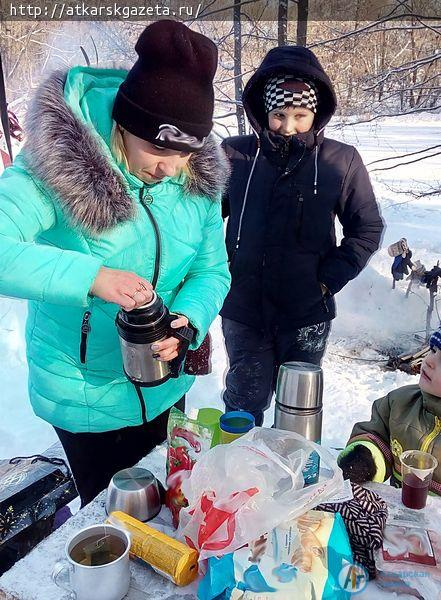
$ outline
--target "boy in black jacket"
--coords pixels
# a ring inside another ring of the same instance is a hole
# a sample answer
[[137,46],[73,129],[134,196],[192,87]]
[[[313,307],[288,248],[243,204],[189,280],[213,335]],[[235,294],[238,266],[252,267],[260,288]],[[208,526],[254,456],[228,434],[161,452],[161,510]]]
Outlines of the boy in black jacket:
[[[223,202],[224,217],[228,217],[226,240],[232,278],[232,286],[221,311],[226,346],[230,362],[224,398],[227,410],[246,410],[253,413],[259,426],[263,423],[263,411],[270,405],[280,364],[289,361],[301,361],[320,364],[335,311],[334,295],[359,274],[379,245],[383,226],[367,172],[357,151],[351,146],[324,137],[324,128],[336,109],[336,98],[331,82],[313,53],[304,47],[286,46],[272,49],[247,84],[243,96],[243,103],[255,135],[231,137],[222,143],[233,167],[229,187]],[[343,226],[343,240],[336,245],[334,223],[335,215]]]

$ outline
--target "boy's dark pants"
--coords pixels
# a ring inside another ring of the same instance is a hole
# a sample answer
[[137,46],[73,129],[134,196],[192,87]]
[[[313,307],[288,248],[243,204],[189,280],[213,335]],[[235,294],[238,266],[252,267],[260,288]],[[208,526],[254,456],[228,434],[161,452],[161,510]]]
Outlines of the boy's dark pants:
[[262,425],[264,412],[269,406],[276,386],[278,371],[281,364],[290,361],[301,361],[319,365],[324,354],[330,329],[329,321],[285,332],[275,330],[270,334],[233,320],[222,318],[222,325],[230,366],[226,378],[226,388],[223,395],[226,411],[245,410],[253,414],[257,425]]

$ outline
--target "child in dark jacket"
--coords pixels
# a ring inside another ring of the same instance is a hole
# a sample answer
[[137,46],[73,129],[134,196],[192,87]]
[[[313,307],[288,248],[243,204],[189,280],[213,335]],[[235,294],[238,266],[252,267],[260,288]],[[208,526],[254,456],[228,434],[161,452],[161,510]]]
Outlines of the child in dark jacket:
[[[228,138],[223,144],[232,166],[232,176],[223,203],[223,215],[228,218],[226,241],[232,279],[231,288],[221,311],[223,328],[230,364],[224,397],[227,410],[247,410],[254,414],[257,426],[262,424],[264,411],[270,404],[280,364],[289,361],[301,361],[320,364],[335,311],[334,296],[352,279],[358,275],[379,245],[383,227],[368,174],[355,148],[324,136],[324,128],[336,110],[336,98],[332,83],[313,53],[304,47],[286,46],[272,49],[247,84],[243,96],[243,104],[255,134]],[[343,239],[337,246],[334,224],[336,215],[343,226]]]
[[374,402],[370,421],[355,424],[346,448],[340,453],[339,462],[345,478],[358,483],[371,480],[382,482],[391,476],[391,484],[401,486],[401,467],[399,457],[403,451],[416,449],[430,453],[438,460],[438,466],[434,473],[430,490],[441,496],[441,328],[430,337],[430,353],[423,359],[419,384],[401,387]]

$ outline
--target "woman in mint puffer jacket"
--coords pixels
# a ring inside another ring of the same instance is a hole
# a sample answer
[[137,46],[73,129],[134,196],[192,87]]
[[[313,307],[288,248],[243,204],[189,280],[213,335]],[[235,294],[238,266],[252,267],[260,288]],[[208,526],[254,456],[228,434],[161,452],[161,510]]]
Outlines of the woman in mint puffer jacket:
[[[29,111],[26,144],[14,163],[0,178],[0,294],[30,300],[26,332],[30,398],[35,413],[54,426],[67,454],[83,505],[107,485],[113,473],[136,462],[165,437],[168,409],[183,399],[195,377],[185,374],[154,388],[142,388],[142,399],[124,374],[115,317],[120,306],[130,310],[151,300],[153,286],[171,312],[181,315],[175,326],[189,324],[196,332],[190,348],[198,348],[222,304],[230,285],[219,199],[229,172],[223,154],[210,137],[214,99],[212,83],[217,63],[217,49],[209,39],[176,22],[163,20],[146,27],[135,47],[139,57],[130,71],[75,67],[64,73],[55,73],[39,87]],[[152,349],[159,361],[176,357],[179,341],[172,336]]]

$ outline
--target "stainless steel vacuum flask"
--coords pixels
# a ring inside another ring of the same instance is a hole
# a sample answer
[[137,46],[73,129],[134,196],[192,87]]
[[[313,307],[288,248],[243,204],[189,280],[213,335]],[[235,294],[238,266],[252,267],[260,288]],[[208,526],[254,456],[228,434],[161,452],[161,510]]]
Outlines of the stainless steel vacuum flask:
[[281,365],[278,376],[276,391],[275,428],[293,431],[314,442],[321,442],[322,413],[323,375],[320,366],[302,362],[288,362]]
[[[274,424],[275,428],[296,432],[309,440],[320,444],[322,429],[322,416],[323,374],[320,366],[303,362],[288,362],[281,365],[278,376],[276,391],[275,420]],[[311,456],[304,471],[305,483],[314,483],[318,480],[319,470],[319,457],[315,451]]]
[[[174,330],[170,326],[171,322],[178,317],[171,315],[160,297],[154,291],[152,301],[138,308],[127,312],[121,308],[116,317],[116,324],[120,340],[124,371],[129,380],[136,385],[146,387],[160,385],[172,377],[178,377],[179,370],[194,334],[193,330],[189,327],[182,327]],[[162,340],[171,336],[181,339],[180,349],[178,357],[169,362],[160,361],[154,358],[151,346],[154,342]]]

